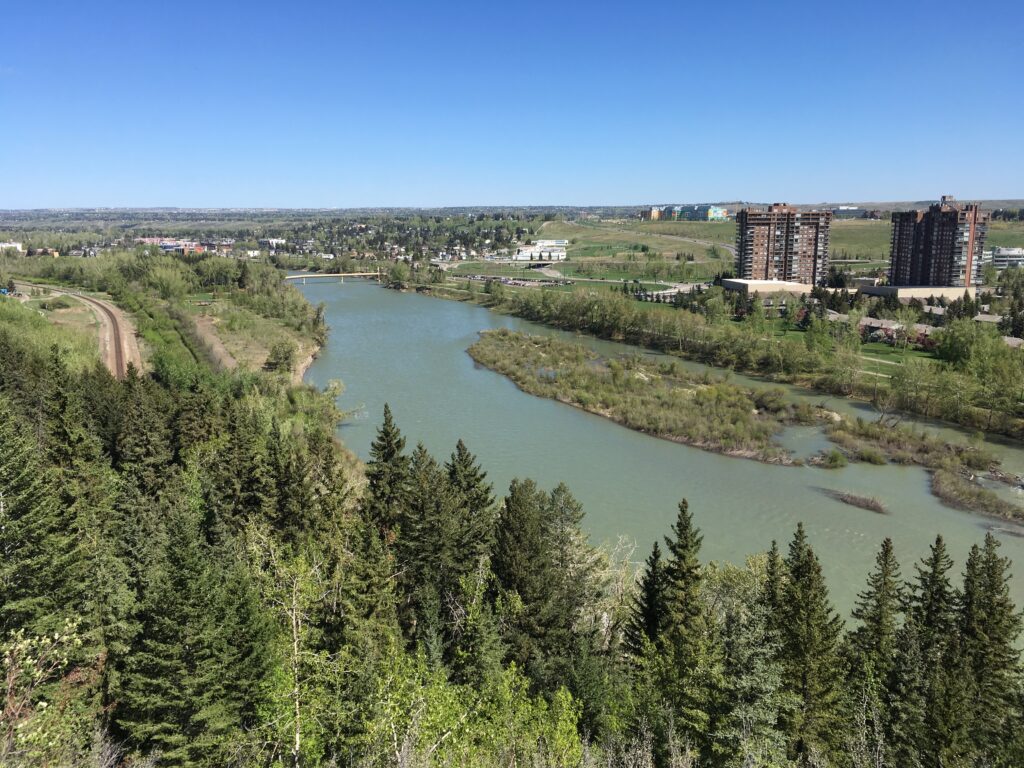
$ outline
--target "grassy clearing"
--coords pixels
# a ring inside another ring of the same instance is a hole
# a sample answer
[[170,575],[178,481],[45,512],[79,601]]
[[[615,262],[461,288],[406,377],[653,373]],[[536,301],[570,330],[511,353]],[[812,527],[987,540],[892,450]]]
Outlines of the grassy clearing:
[[830,257],[838,260],[853,259],[887,264],[890,253],[891,223],[887,220],[833,220],[830,231]]
[[0,299],[0,332],[8,332],[17,337],[31,339],[42,348],[47,350],[55,345],[64,350],[66,362],[72,370],[79,370],[94,366],[99,359],[98,334],[98,323],[90,311],[81,305],[68,309],[59,309],[47,312],[36,307],[24,305],[13,299]]
[[283,321],[265,317],[245,307],[225,301],[217,301],[204,306],[189,304],[189,313],[196,325],[197,333],[201,336],[221,367],[230,368],[238,366],[248,370],[259,370],[265,366],[272,350],[279,345],[290,345],[295,351],[295,362],[300,362],[313,352],[313,345],[307,337]]
[[[692,254],[696,261],[724,261],[731,264],[732,256],[723,248],[711,248],[692,241],[679,234],[663,234],[645,229],[647,224],[640,222],[604,222],[598,223],[546,222],[536,237],[546,239],[566,239],[570,241],[567,253],[571,259],[613,259],[640,254],[651,254],[661,259],[675,260],[677,254]],[[731,243],[732,237],[718,240],[719,244]],[[680,222],[678,224],[702,224]],[[701,240],[709,238],[695,237]]]
[[986,241],[986,247],[996,246],[1003,247],[1024,247],[1024,222],[990,222],[988,234]]
[[726,455],[782,464],[794,464],[790,454],[773,440],[786,423],[814,421],[816,416],[812,408],[785,403],[782,390],[748,390],[712,377],[689,374],[674,363],[656,365],[637,356],[613,359],[602,357],[584,347],[546,337],[529,335],[504,329],[484,332],[468,352],[477,362],[510,378],[524,391],[563,402],[606,417],[632,429]]
[[736,230],[735,223],[731,221],[718,222],[678,221],[634,221],[614,225],[620,228],[641,233],[663,235],[705,241],[727,245],[734,245],[736,238]]

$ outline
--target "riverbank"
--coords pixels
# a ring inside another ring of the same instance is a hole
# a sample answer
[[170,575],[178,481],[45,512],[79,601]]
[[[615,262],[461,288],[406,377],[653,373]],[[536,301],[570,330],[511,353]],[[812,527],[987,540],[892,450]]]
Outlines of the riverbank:
[[940,419],[967,429],[980,429],[1018,439],[1024,436],[1024,420],[971,405],[954,396],[963,374],[935,367],[923,372],[898,367],[892,377],[862,371],[837,352],[826,354],[805,339],[753,333],[745,323],[710,322],[701,314],[634,300],[615,292],[515,289],[497,283],[479,291],[470,283],[467,290],[442,283],[424,286],[431,295],[458,301],[472,301],[489,309],[553,327],[634,345],[722,369],[741,371],[763,379],[879,405],[885,411],[901,410],[928,419]]
[[[618,358],[603,357],[583,346],[550,338],[501,329],[485,331],[467,351],[474,361],[511,379],[522,391],[573,406],[610,419],[630,429],[724,455],[783,465],[801,463],[774,440],[786,426],[797,424],[824,424],[823,434],[838,447],[812,458],[811,465],[832,468],[851,463],[917,465],[931,472],[931,494],[952,507],[1001,518],[1024,521],[1024,508],[1005,500],[977,480],[983,471],[992,480],[1015,486],[1020,479],[1002,473],[995,457],[978,444],[956,445],[893,423],[851,420],[834,413],[786,403],[782,390],[750,390],[707,375],[688,373],[673,362],[657,365],[637,355]],[[835,461],[837,449],[844,461]]]
[[758,393],[714,378],[687,373],[674,363],[656,366],[636,356],[622,359],[607,359],[584,347],[553,339],[501,329],[484,332],[467,351],[475,361],[511,379],[523,391],[569,404],[641,432],[724,455],[783,465],[795,464],[793,456],[773,439],[787,424],[812,424],[822,418],[809,407],[787,404],[781,391],[766,390]]

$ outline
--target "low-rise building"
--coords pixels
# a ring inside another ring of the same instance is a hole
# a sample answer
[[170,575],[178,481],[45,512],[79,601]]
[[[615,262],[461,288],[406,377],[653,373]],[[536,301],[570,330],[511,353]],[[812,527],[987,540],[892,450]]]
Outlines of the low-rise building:
[[724,290],[738,292],[746,296],[756,294],[763,296],[773,294],[791,294],[795,295],[810,294],[814,287],[812,284],[780,280],[727,278],[720,281]]
[[23,251],[22,242],[5,241],[7,242],[0,242],[0,251],[9,250],[7,249],[14,250],[20,253]]

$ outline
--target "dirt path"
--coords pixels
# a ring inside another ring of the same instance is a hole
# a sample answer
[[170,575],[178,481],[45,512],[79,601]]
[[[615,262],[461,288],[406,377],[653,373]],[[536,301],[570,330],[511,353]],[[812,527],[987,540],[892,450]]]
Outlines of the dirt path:
[[233,370],[238,366],[238,362],[226,347],[217,332],[215,319],[204,314],[195,318],[195,324],[198,334],[209,347],[219,366],[224,370]]
[[52,286],[18,282],[19,290],[37,288],[54,294],[67,296],[84,304],[90,308],[100,323],[99,341],[101,357],[105,365],[116,378],[124,378],[129,363],[133,364],[137,370],[142,371],[142,359],[133,325],[124,312],[110,302]]

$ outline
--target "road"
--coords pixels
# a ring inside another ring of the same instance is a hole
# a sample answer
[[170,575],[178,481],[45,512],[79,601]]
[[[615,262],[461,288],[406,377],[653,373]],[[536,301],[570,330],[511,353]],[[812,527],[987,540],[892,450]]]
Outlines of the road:
[[105,365],[116,378],[122,379],[126,376],[128,363],[132,363],[141,372],[142,362],[134,328],[123,312],[117,307],[109,302],[75,292],[48,285],[38,285],[19,281],[15,284],[21,290],[36,288],[77,300],[89,307],[97,318],[100,324],[99,340],[101,357]]

